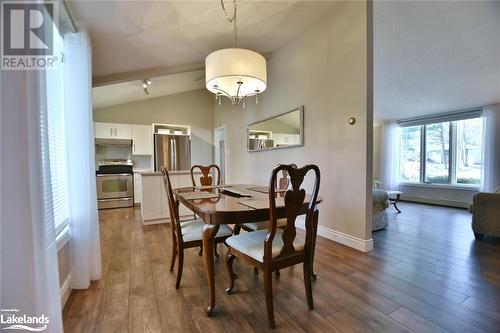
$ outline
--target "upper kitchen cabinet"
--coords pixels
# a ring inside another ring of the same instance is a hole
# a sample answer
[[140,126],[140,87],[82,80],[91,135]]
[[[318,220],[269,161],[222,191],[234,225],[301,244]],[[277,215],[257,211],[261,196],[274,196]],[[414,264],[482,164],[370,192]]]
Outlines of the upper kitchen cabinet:
[[152,127],[145,125],[132,125],[132,136],[133,144],[132,153],[135,155],[153,155],[153,142]]
[[115,128],[115,138],[118,139],[132,139],[132,125],[128,124],[114,124]]
[[132,140],[132,125],[128,124],[103,123],[100,122],[94,122],[94,132],[95,138],[100,139],[125,139]]

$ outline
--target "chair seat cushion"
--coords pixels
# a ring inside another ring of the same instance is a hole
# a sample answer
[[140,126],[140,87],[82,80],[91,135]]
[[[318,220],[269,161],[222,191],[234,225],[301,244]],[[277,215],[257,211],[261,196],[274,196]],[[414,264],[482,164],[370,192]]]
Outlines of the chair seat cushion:
[[[232,236],[226,239],[226,244],[240,252],[245,254],[255,259],[260,262],[263,262],[264,252],[264,243],[268,230],[261,230],[259,231],[250,232]],[[273,240],[272,253],[272,257],[274,258],[278,256],[283,246],[282,234],[283,230],[277,230]],[[300,251],[304,249],[304,241],[296,237],[294,240],[294,246],[295,250]]]
[[[198,240],[202,240],[202,235],[203,221],[200,219],[196,219],[192,220],[181,222],[181,228],[183,237],[183,241],[186,242]],[[216,238],[224,237],[232,235],[233,232],[231,228],[226,225],[220,225],[219,229],[215,237]]]
[[[255,231],[257,230],[261,230],[268,229],[269,221],[264,221],[260,222],[244,223],[243,225],[245,228],[250,229]],[[287,218],[277,219],[277,228],[281,228],[285,226],[287,222]]]

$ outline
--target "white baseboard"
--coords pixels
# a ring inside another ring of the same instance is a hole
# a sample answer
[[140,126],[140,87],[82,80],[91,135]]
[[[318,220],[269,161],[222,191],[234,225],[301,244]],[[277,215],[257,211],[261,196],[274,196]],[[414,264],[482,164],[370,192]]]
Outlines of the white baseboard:
[[65,308],[64,307],[68,299],[71,292],[70,284],[71,278],[71,272],[67,277],[63,284],[61,285],[60,290],[61,304],[61,308]]
[[428,204],[444,206],[460,208],[469,208],[470,202],[466,202],[453,200],[441,199],[428,198],[420,197],[408,196],[403,194],[402,196],[401,194],[401,201],[405,201],[421,203]]
[[169,218],[167,219],[163,219],[145,220],[143,221],[143,225],[150,225],[166,223],[170,223],[170,219]]
[[[368,252],[373,250],[373,239],[364,240],[332,229],[319,225],[318,228],[318,235],[342,244],[363,252]],[[305,224],[304,220],[299,217],[297,220],[296,226],[301,229],[305,230]]]

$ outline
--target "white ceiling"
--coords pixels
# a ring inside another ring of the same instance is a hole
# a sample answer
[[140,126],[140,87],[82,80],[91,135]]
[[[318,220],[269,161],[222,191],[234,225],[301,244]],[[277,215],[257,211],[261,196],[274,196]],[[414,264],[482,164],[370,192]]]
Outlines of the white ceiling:
[[[93,76],[99,76],[151,68],[185,64],[204,60],[209,53],[218,49],[233,46],[232,27],[225,19],[219,0],[191,1],[76,1],[69,1],[69,8],[76,23],[86,28],[91,37],[93,48]],[[271,52],[304,29],[327,10],[334,5],[334,1],[260,1],[238,0],[239,46],[263,53]],[[232,0],[225,0],[226,9],[232,14]]]
[[390,119],[401,119],[435,113],[458,110],[500,102],[500,2],[469,1],[465,2],[448,2],[406,1],[402,2],[376,1],[374,5],[374,92],[375,120],[380,121]]
[[201,89],[205,87],[204,76],[204,70],[200,70],[150,78],[151,84],[149,87],[150,94],[146,95],[143,91],[142,82],[138,80],[102,86],[93,88],[93,107],[94,109],[141,100],[179,93],[192,90]]

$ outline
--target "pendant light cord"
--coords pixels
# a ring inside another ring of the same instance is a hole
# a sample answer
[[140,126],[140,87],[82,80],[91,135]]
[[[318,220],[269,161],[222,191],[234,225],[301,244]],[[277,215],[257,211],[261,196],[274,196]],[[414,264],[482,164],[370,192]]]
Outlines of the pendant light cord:
[[225,16],[228,21],[228,22],[233,23],[234,46],[234,48],[237,48],[237,9],[236,0],[233,0],[233,4],[234,8],[233,15],[230,17],[227,12],[223,0],[219,0],[221,1],[221,5]]

